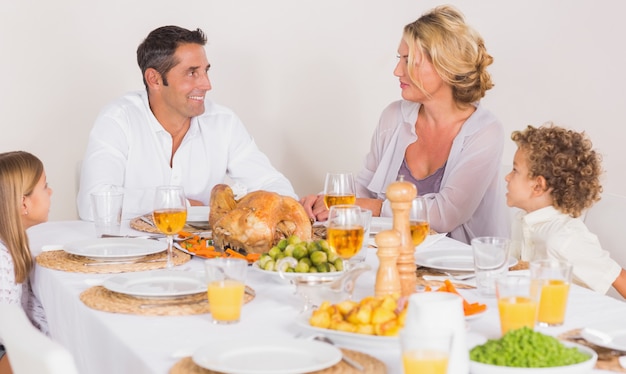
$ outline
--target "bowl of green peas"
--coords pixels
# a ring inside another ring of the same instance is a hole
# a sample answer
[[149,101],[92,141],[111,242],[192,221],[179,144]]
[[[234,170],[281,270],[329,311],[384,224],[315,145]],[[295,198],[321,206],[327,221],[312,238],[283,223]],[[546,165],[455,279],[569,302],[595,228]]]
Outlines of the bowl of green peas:
[[470,374],[576,374],[589,373],[594,368],[598,357],[596,352],[590,348],[579,344],[559,340],[554,337],[537,332],[529,328],[525,327],[520,329],[509,331],[501,339],[488,340],[485,344],[474,346],[470,351]]

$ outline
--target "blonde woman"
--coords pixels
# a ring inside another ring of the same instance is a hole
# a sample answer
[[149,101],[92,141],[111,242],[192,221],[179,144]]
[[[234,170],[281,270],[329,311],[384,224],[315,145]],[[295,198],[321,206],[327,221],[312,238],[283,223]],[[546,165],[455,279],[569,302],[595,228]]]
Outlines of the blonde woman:
[[[449,232],[452,238],[468,243],[473,237],[489,235],[508,236],[508,214],[504,199],[504,184],[499,172],[505,137],[502,125],[479,101],[493,85],[490,75],[486,69],[494,59],[487,53],[482,37],[465,22],[463,15],[452,6],[440,6],[426,13],[414,22],[405,26],[398,50],[398,62],[393,74],[399,79],[402,99],[392,103],[383,111],[371,142],[371,148],[365,159],[364,167],[357,176],[357,204],[373,211],[374,215],[388,216],[392,214],[385,196],[388,185],[397,180],[400,175],[417,186],[418,194],[427,199],[432,229],[441,232]],[[324,221],[328,214],[321,199],[309,196],[300,200],[311,217]]]
[[[48,216],[52,191],[48,186],[44,169],[42,162],[32,154],[20,151],[0,153],[0,303],[9,304],[21,304],[32,323],[47,334],[47,325],[41,304],[34,296],[30,287],[29,276],[34,264],[31,254],[26,229],[48,220]],[[11,373],[3,348],[0,352],[0,373]]]

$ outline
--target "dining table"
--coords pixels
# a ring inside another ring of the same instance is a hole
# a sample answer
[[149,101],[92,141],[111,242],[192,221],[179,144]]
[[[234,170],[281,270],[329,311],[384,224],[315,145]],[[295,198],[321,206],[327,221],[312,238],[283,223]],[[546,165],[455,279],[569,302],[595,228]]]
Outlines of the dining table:
[[[75,359],[79,372],[84,374],[113,373],[169,373],[176,364],[208,344],[237,340],[244,342],[251,339],[305,339],[315,333],[307,324],[302,312],[303,300],[295,291],[294,285],[275,275],[249,267],[246,284],[256,293],[243,307],[239,323],[223,325],[211,323],[210,313],[171,315],[150,315],[104,311],[87,305],[80,297],[88,290],[101,285],[116,273],[66,271],[37,265],[31,277],[33,291],[44,307],[51,337],[69,350]],[[594,323],[613,323],[623,327],[626,314],[626,303],[579,286],[574,285],[570,288],[565,323],[556,327],[535,327],[537,331],[554,336],[577,330]],[[33,256],[64,249],[69,243],[96,238],[93,222],[76,220],[72,221],[51,221],[32,227],[27,231]],[[481,296],[474,287],[457,289],[468,302],[478,302],[488,305],[485,312],[467,321],[468,347],[479,342],[501,337],[496,297]],[[396,339],[384,343],[354,336],[334,342],[341,347],[368,355],[384,363],[388,374],[402,373],[401,347]],[[355,301],[373,295],[378,265],[377,249],[372,245],[366,248],[365,262],[371,268],[357,278],[352,297]],[[438,251],[471,251],[471,246],[442,235],[415,248],[417,254]],[[204,270],[204,258],[193,256],[190,260],[175,267],[174,271],[199,273]],[[123,221],[121,234],[133,236],[146,234],[131,228],[129,221]],[[598,373],[607,371],[595,368]]]

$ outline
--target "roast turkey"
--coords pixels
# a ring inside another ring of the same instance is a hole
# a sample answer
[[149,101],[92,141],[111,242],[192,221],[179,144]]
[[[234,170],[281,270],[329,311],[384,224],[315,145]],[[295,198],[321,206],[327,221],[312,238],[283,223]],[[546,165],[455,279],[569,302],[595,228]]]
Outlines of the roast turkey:
[[305,241],[311,240],[312,230],[311,223],[303,208],[298,201],[290,197],[267,191],[256,191],[249,193],[237,201],[232,190],[227,184],[218,184],[211,190],[209,224],[212,229],[214,244],[219,248],[229,247],[235,249],[242,249],[249,253],[265,253],[281,239],[294,235]]

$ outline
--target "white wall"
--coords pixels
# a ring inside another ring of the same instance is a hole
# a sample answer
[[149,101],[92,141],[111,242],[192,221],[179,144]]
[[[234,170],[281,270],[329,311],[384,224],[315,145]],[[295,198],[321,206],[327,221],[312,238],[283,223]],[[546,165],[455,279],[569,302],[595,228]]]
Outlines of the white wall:
[[[143,88],[135,57],[136,47],[151,30],[166,23],[204,30],[208,36],[207,54],[212,64],[212,99],[235,110],[275,165],[290,178],[300,196],[321,190],[325,171],[332,169],[359,170],[382,108],[400,97],[399,83],[392,73],[396,60],[396,51],[403,26],[441,2],[429,0],[297,0],[200,0],[196,1],[136,0],[83,1],[79,0],[0,0],[0,70],[3,74],[0,93],[0,151],[25,149],[43,159],[54,194],[50,219],[75,219],[76,167],[83,155],[89,130],[102,105],[129,90]],[[486,40],[487,49],[496,59],[491,68],[496,87],[488,92],[484,102],[504,123],[507,134],[528,124],[539,125],[549,120],[574,129],[587,131],[604,157],[605,191],[626,194],[626,182],[623,144],[626,95],[626,54],[624,47],[626,2],[619,0],[527,0],[515,2],[496,0],[452,1]],[[515,146],[508,140],[503,164],[510,164]]]

